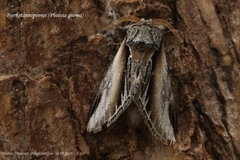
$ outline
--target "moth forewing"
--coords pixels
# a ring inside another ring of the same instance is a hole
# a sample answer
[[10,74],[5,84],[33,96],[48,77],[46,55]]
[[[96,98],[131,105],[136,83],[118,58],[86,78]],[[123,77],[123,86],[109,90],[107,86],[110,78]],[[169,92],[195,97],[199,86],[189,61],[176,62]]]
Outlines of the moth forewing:
[[[89,120],[87,126],[87,131],[90,132],[97,132],[101,130],[103,125],[105,124],[107,120],[111,117],[114,112],[117,105],[118,100],[121,93],[122,79],[123,81],[125,67],[126,63],[126,51],[127,49],[125,43],[126,40],[124,40],[121,45],[110,67],[99,88],[97,95],[94,100],[97,103],[93,103],[90,110],[92,113],[88,114],[90,115]],[[97,102],[96,99],[100,99]]]
[[171,109],[174,113],[175,112],[175,108],[171,108],[169,107],[174,107],[173,100],[174,102],[173,96],[171,82],[168,72],[166,57],[164,47],[162,43],[161,49],[159,53],[155,55],[154,60],[153,72],[152,81],[150,92],[149,109],[150,110],[152,111],[151,118],[153,121],[157,131],[162,138],[162,142],[163,140],[165,144],[171,144],[175,142],[175,137],[174,128],[175,124],[172,124],[171,119],[176,117],[171,117],[170,111]]

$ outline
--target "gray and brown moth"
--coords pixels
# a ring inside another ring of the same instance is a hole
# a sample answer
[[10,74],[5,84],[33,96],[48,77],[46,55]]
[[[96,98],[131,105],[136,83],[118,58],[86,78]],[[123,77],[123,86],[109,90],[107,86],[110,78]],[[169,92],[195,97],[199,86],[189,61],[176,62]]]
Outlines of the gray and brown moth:
[[[174,100],[172,90],[171,81],[168,72],[167,63],[162,42],[163,34],[163,26],[157,24],[163,24],[172,30],[171,25],[164,21],[160,20],[140,20],[140,23],[136,17],[130,17],[135,23],[124,27],[126,32],[126,36],[121,45],[105,77],[102,82],[90,109],[89,114],[89,120],[87,126],[87,132],[99,132],[105,124],[108,127],[116,121],[130,105],[134,104],[139,111],[139,113],[154,136],[161,140],[164,144],[169,145],[175,142],[176,116],[176,110],[174,107]],[[122,18],[119,22],[120,24],[123,20]]]

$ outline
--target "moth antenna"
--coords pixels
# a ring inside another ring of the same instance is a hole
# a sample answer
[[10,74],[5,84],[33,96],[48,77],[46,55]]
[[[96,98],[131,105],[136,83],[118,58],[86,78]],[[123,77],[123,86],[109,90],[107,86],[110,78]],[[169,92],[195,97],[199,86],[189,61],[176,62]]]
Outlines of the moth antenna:
[[154,23],[152,24],[157,25],[162,25],[166,26],[169,30],[171,30],[172,33],[177,37],[180,42],[183,42],[183,40],[176,29],[174,29],[174,28],[170,23],[165,20],[161,19],[155,19],[151,21]]
[[116,21],[109,25],[105,28],[104,29],[104,30],[108,30],[114,27],[119,25],[120,24],[124,22],[135,22],[136,23],[140,21],[140,19],[138,17],[130,15],[126,15],[128,16],[124,16],[120,18]]

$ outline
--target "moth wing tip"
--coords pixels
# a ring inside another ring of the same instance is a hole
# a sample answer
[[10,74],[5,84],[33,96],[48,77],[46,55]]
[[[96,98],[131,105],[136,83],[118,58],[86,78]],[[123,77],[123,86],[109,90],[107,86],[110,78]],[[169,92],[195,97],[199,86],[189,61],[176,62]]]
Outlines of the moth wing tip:
[[100,127],[96,128],[87,128],[87,132],[90,133],[96,133],[102,130],[102,128]]
[[168,145],[170,146],[174,145],[175,141],[176,143],[175,135],[174,137],[168,140]]
[[91,123],[91,121],[89,121],[87,125],[87,129],[86,129],[88,133],[92,133],[90,132],[96,133],[102,130],[102,127],[99,125],[97,126]]

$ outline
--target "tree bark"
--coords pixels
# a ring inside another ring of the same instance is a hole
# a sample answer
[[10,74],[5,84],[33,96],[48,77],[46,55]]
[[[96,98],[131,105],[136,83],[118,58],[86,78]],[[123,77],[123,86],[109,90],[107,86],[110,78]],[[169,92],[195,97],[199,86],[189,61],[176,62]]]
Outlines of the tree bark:
[[[59,0],[27,1],[14,0],[0,2],[0,117],[0,155],[1,159],[108,159],[197,159],[209,159],[236,160],[240,158],[240,96],[240,64],[240,1],[191,0],[147,1],[133,0],[125,1],[81,0],[63,1]],[[108,25],[124,15],[134,15],[140,18],[151,19],[164,19],[170,21],[183,39],[183,44],[170,32],[165,33],[163,40],[169,70],[173,79],[172,81],[178,116],[178,130],[176,136],[176,143],[172,146],[166,146],[154,138],[145,125],[136,129],[128,125],[127,114],[123,114],[121,118],[111,126],[96,134],[90,134],[86,132],[87,116],[91,101],[95,94],[124,37],[124,33],[115,31],[102,32]],[[70,14],[78,14],[77,17],[69,17]]]

